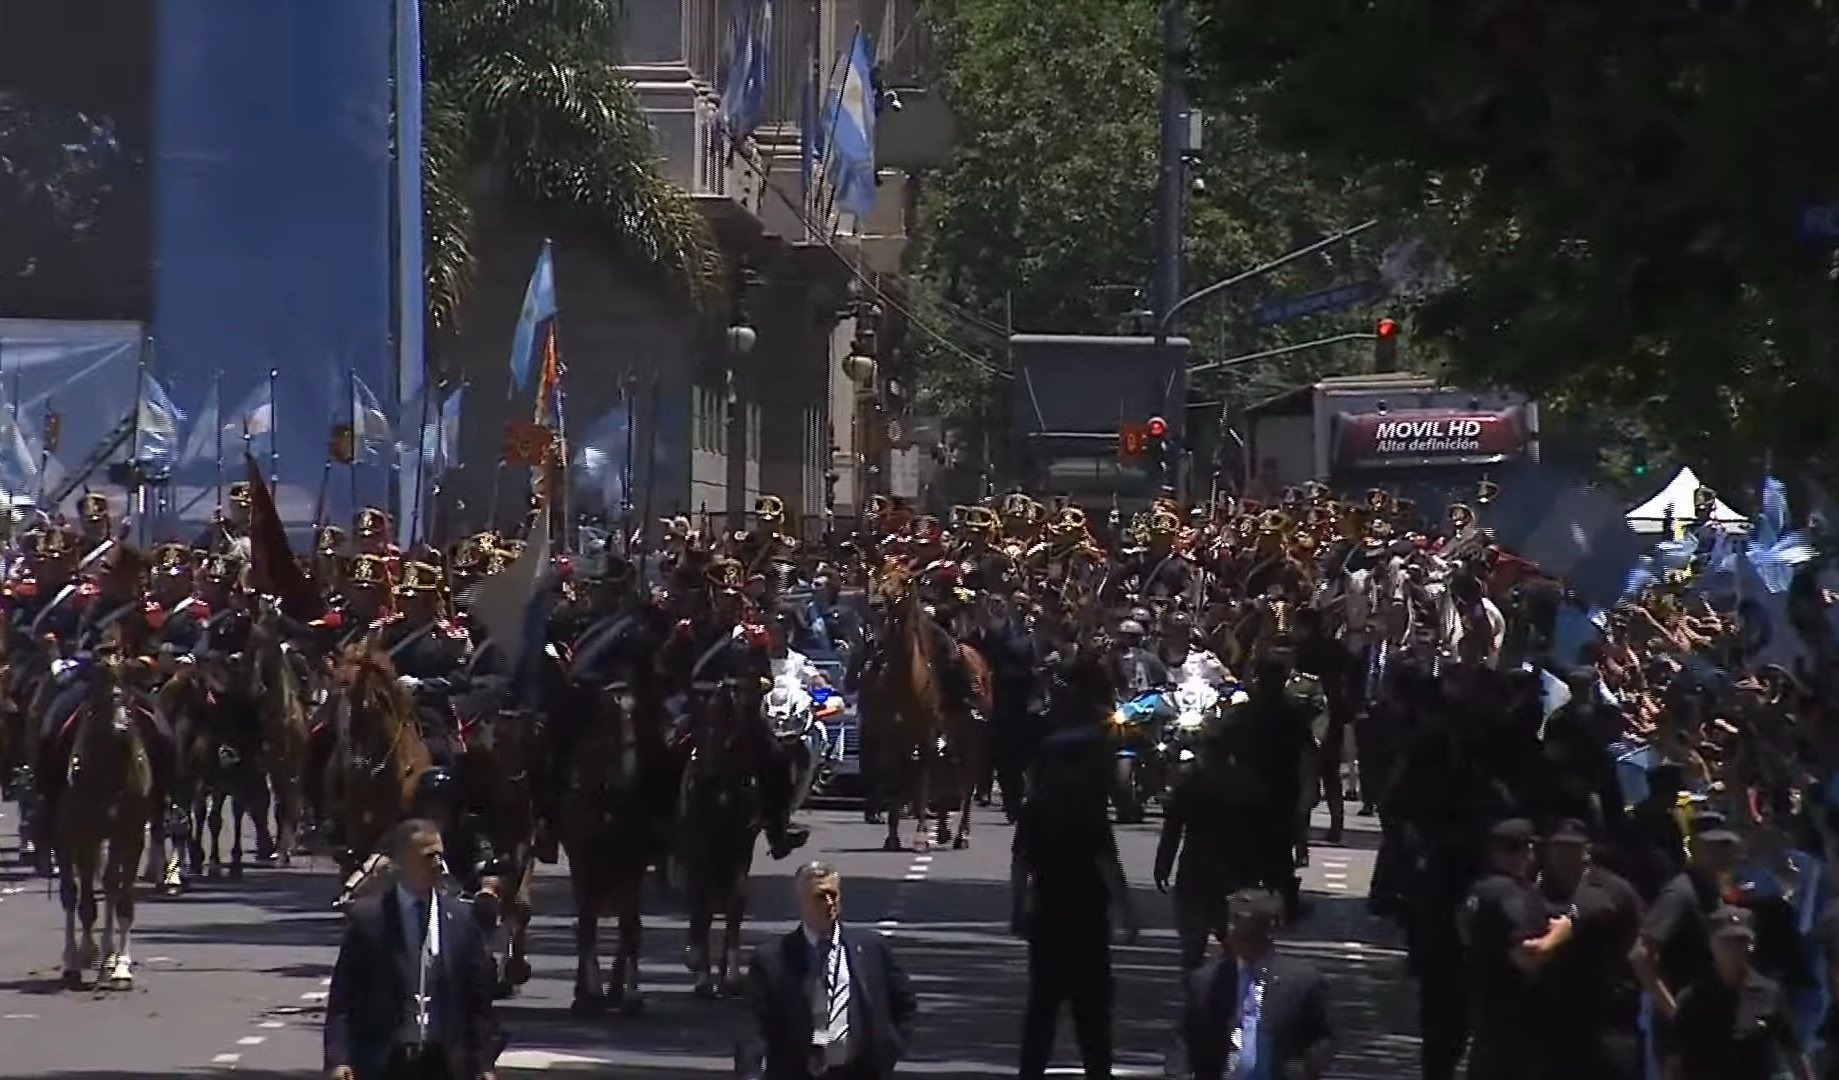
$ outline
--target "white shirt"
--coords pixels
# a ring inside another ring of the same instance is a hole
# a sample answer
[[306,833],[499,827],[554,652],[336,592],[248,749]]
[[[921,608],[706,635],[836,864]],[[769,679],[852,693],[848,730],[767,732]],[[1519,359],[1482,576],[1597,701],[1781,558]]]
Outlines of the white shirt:
[[1222,689],[1230,678],[1230,673],[1222,662],[1210,650],[1190,650],[1182,663],[1178,680],[1183,682],[1193,680],[1203,682],[1217,689]]
[[788,648],[784,657],[774,658],[771,662],[771,676],[774,682],[784,681],[799,687],[808,693],[823,682],[823,674],[807,657],[795,650]]
[[803,934],[815,963],[819,965],[812,1001],[813,1023],[812,1046],[822,1053],[826,1067],[840,1067],[848,1063],[850,1029],[848,1019],[851,985],[849,964],[839,927],[833,928],[829,944],[823,943],[806,927]]
[[[424,898],[417,896],[398,883],[393,891],[401,916],[406,951],[419,976],[415,993],[424,1011],[418,1023],[424,1032],[430,1027],[433,1000],[428,983],[435,958],[440,955],[439,908],[438,892],[432,891]],[[417,909],[424,899],[427,905],[426,912]],[[425,918],[424,928],[417,928],[416,922]]]

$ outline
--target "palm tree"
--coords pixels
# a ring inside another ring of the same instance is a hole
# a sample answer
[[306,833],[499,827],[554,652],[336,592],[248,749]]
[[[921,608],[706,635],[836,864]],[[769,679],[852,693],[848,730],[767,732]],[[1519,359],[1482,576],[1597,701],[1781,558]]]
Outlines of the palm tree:
[[555,226],[605,241],[610,257],[648,268],[691,302],[705,303],[720,278],[721,261],[707,225],[688,197],[654,168],[657,150],[633,87],[617,68],[620,0],[426,0],[424,14],[424,187],[428,309],[434,326],[451,324],[473,274],[471,177],[478,166],[489,165],[507,178],[512,196],[546,216]]

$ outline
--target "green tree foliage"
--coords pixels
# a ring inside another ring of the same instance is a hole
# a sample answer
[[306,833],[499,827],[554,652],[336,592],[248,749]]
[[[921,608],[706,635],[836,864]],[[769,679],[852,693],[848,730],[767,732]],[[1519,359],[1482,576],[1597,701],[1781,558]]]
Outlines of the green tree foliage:
[[620,0],[430,0],[425,15],[425,154],[426,256],[430,321],[447,324],[457,313],[472,275],[473,178],[481,167],[501,172],[512,195],[570,232],[603,238],[611,257],[650,269],[681,295],[703,300],[718,277],[718,256],[705,223],[687,196],[656,170],[654,139],[631,84],[618,69]]
[[1746,471],[1758,452],[1773,448],[1778,460],[1831,454],[1835,323],[1832,254],[1800,234],[1801,208],[1839,198],[1839,145],[1826,134],[1839,110],[1839,10],[1818,0],[1630,0],[1501,0],[1455,5],[1424,0],[1238,0],[1203,5],[1196,40],[1197,85],[1204,98],[1249,102],[1270,145],[1308,158],[1320,176],[1361,176],[1422,230],[1455,270],[1449,286],[1426,298],[1413,329],[1445,343],[1458,372],[1526,389],[1572,410],[1629,409],[1659,436],[1698,459]]
[[[1005,326],[1024,332],[1086,333],[1151,332],[1128,314],[1144,305],[1154,243],[1161,52],[1157,0],[927,0],[924,12],[937,46],[937,85],[958,119],[958,136],[950,161],[926,178],[918,236],[913,299],[930,325],[948,326],[964,347],[1000,368]],[[1264,149],[1250,116],[1229,100],[1210,108],[1202,163],[1193,170],[1205,187],[1189,196],[1183,281],[1196,288],[1350,224],[1349,201],[1340,182],[1321,183],[1287,157]],[[1245,318],[1251,301],[1287,288],[1326,284],[1372,261],[1372,252],[1340,252],[1301,263],[1252,290],[1199,306],[1181,326],[1203,356],[1238,355],[1292,337],[1318,337],[1355,328],[1365,317],[1345,312],[1263,333]],[[963,430],[989,420],[1001,380],[955,351],[919,339],[926,404]],[[1260,385],[1306,381],[1322,368],[1360,363],[1365,350],[1326,351],[1275,367],[1244,368]]]

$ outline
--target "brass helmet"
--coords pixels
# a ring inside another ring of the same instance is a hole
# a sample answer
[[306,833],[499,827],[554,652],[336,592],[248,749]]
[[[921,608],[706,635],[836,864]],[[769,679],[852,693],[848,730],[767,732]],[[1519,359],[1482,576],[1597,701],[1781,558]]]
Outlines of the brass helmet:
[[941,524],[935,516],[929,515],[922,515],[913,522],[911,532],[912,542],[924,544],[937,543],[943,539],[943,529]]
[[1299,487],[1291,486],[1283,490],[1280,500],[1281,505],[1287,508],[1299,507],[1304,501],[1304,493]]
[[1259,533],[1269,536],[1286,532],[1292,527],[1292,520],[1282,509],[1272,508],[1262,512],[1257,519],[1257,528]]
[[710,561],[705,571],[705,580],[710,589],[716,592],[729,595],[736,595],[742,592],[745,586],[746,574],[739,561],[723,557],[716,557]]
[[1080,507],[1068,505],[1061,508],[1050,528],[1056,533],[1064,535],[1085,532],[1088,527],[1086,515]]
[[336,525],[327,524],[320,527],[316,534],[314,548],[315,553],[321,556],[336,556],[344,546],[347,536],[344,529]]
[[1000,523],[996,513],[987,507],[974,505],[961,508],[960,528],[968,534],[988,538],[992,538],[1000,532]]
[[1151,511],[1145,524],[1145,535],[1154,540],[1165,540],[1178,534],[1181,528],[1181,521],[1177,515],[1162,507],[1157,507]]
[[230,585],[238,582],[242,574],[243,561],[232,555],[218,553],[209,555],[205,558],[202,568],[202,576],[205,581],[215,584]]
[[62,560],[76,555],[77,537],[65,526],[53,524],[31,534],[28,549],[34,556],[43,561]]
[[450,565],[455,573],[472,574],[485,573],[490,564],[490,558],[496,548],[496,537],[491,532],[481,532],[463,538],[454,545],[449,557]]
[[353,588],[386,589],[390,586],[390,572],[389,563],[386,557],[373,554],[360,554],[353,561],[347,581],[347,586]]
[[181,576],[191,571],[192,553],[188,545],[177,543],[164,543],[155,547],[152,556],[151,572],[157,576],[170,577]]
[[377,506],[367,506],[360,510],[355,521],[358,536],[362,540],[367,540],[382,536],[387,537],[390,524],[390,517],[386,511]]
[[1316,480],[1309,480],[1302,487],[1302,496],[1311,505],[1320,504],[1328,500],[1332,490],[1325,484]]
[[878,517],[887,513],[891,507],[890,501],[886,495],[875,493],[868,496],[864,504],[864,513],[870,517]]
[[250,485],[247,480],[233,482],[228,486],[227,495],[227,500],[230,506],[237,508],[246,509],[250,507],[252,499]]
[[1382,488],[1375,487],[1368,490],[1365,497],[1365,501],[1369,512],[1379,515],[1386,515],[1395,511],[1395,502],[1393,496]]
[[420,561],[408,561],[403,564],[403,572],[400,582],[395,585],[393,592],[402,596],[410,596],[428,593],[439,593],[443,584],[443,577],[439,567],[431,563]]
[[758,497],[755,503],[754,510],[755,515],[760,524],[774,526],[783,522],[785,515],[785,507],[782,499],[775,495],[766,494]]
[[110,520],[110,511],[107,497],[99,492],[87,492],[80,498],[79,507],[81,520],[87,525],[107,525]]
[[1693,503],[1695,514],[1702,516],[1709,514],[1715,507],[1718,496],[1717,492],[1710,487],[1700,484],[1693,493]]
[[1458,529],[1468,528],[1474,521],[1474,513],[1471,507],[1464,503],[1458,502],[1451,502],[1447,508],[1447,518],[1451,525]]

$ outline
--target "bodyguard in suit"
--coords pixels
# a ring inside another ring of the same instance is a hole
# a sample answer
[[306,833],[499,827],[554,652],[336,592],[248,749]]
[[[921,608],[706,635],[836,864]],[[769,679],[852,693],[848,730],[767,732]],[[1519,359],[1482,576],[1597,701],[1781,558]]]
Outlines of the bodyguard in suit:
[[485,944],[469,910],[436,889],[441,876],[443,848],[439,830],[430,820],[413,819],[396,826],[387,848],[399,876],[395,885],[359,899],[350,909],[328,996],[324,1038],[324,1064],[331,1080],[494,1080],[493,1066],[502,1044],[492,1011],[494,972]]
[[800,868],[794,880],[801,926],[754,952],[745,991],[750,1030],[744,1035],[737,1056],[737,1073],[752,1080],[876,1080],[892,1075],[910,1039],[918,1004],[907,977],[882,935],[840,923],[841,882],[836,869],[815,861]]
[[1184,1034],[1194,1080],[1319,1080],[1332,1061],[1334,1046],[1324,978],[1311,964],[1278,953],[1271,933],[1283,915],[1283,898],[1262,889],[1236,892],[1229,900],[1228,948],[1225,954],[1197,969],[1189,978]]

